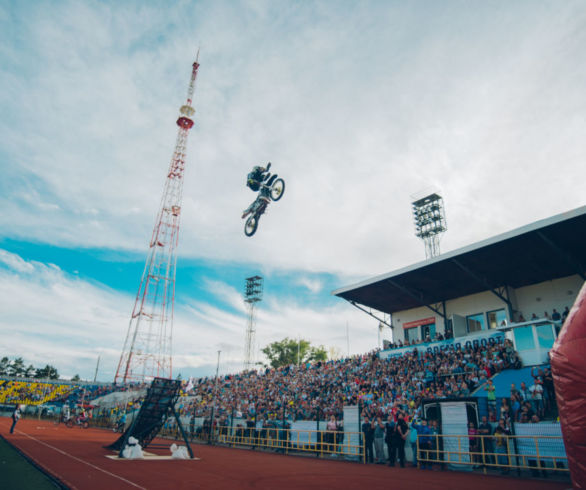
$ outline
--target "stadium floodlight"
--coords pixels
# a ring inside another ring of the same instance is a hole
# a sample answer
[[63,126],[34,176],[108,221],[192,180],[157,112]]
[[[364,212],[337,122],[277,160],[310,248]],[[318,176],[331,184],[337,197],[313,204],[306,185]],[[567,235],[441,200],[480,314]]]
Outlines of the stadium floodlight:
[[443,200],[442,196],[437,192],[426,192],[419,195],[412,195],[412,208],[415,225],[415,235],[424,241],[425,247],[426,259],[432,258],[440,254],[440,237],[447,229]]
[[255,308],[256,304],[262,300],[263,290],[263,278],[260,276],[253,276],[246,278],[246,282],[244,296],[244,300],[247,305],[248,313],[248,321],[245,339],[244,360],[244,369],[247,370],[254,368],[255,359],[254,352],[256,325]]

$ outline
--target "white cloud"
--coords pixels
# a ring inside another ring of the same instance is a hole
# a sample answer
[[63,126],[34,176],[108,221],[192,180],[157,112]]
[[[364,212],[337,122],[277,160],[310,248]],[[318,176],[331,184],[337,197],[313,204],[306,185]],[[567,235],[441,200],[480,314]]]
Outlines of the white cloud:
[[[181,254],[206,258],[258,262],[274,266],[370,275],[421,259],[424,249],[413,235],[408,195],[432,183],[444,191],[450,229],[443,242],[444,251],[585,203],[582,192],[586,96],[580,83],[586,70],[583,58],[585,8],[569,1],[552,12],[547,3],[508,5],[498,19],[491,10],[448,4],[425,10],[416,5],[363,4],[335,10],[332,4],[311,5],[233,4],[203,3],[162,12],[154,5],[85,5],[74,2],[43,8],[18,18],[27,45],[14,36],[1,53],[10,60],[0,94],[0,108],[10,116],[2,125],[1,149],[13,160],[11,172],[26,182],[28,193],[19,195],[18,186],[1,200],[5,212],[0,220],[3,234],[78,246],[143,249],[150,234],[175,136],[174,118],[183,99],[197,39],[204,39],[196,97],[196,127],[190,136],[185,186]],[[249,166],[270,160],[288,184],[284,200],[271,205],[254,239],[244,238],[239,213],[254,197],[243,185]],[[18,60],[21,50],[28,50],[27,64]]]
[[319,293],[323,288],[323,282],[318,279],[314,279],[307,277],[300,277],[297,283],[303,286],[313,293]]
[[17,272],[24,273],[32,273],[34,270],[34,266],[23,259],[19,256],[5,250],[0,249],[0,261],[13,270]]
[[[114,376],[128,325],[133,297],[109,289],[97,283],[90,283],[73,274],[68,274],[54,265],[25,260],[15,254],[0,250],[0,260],[11,268],[0,268],[0,330],[3,334],[3,351],[0,355],[12,357],[23,356],[25,363],[40,367],[49,364],[56,366],[61,375],[68,377],[78,374],[84,379],[92,379],[97,360],[100,355],[99,380],[111,381]],[[232,287],[218,281],[208,281],[210,291],[222,302],[217,306],[204,302],[192,301],[184,305],[176,305],[173,340],[174,373],[209,375],[215,371],[217,351],[222,350],[221,373],[234,372],[242,368],[247,317],[242,298]],[[336,346],[346,353],[346,322],[350,325],[351,352],[356,353],[371,349],[376,341],[376,331],[365,316],[341,303],[335,307],[314,309],[272,296],[257,309],[257,353],[260,359],[259,349],[269,343],[283,338],[300,336],[309,340],[315,345]],[[230,305],[235,313],[228,312],[224,305]]]
[[[0,236],[60,246],[146,250],[175,139],[177,109],[183,102],[197,41],[202,40],[201,65],[195,96],[196,124],[189,139],[179,255],[256,265],[271,270],[324,271],[359,277],[382,273],[423,259],[423,246],[413,235],[409,195],[432,183],[443,191],[449,229],[441,244],[445,251],[584,204],[586,107],[584,48],[586,12],[583,2],[527,2],[462,6],[460,2],[416,3],[323,3],[217,2],[183,3],[172,9],[138,2],[86,4],[72,1],[51,5],[0,5],[0,171]],[[92,370],[98,347],[108,359],[103,365],[115,365],[133,299],[6,252],[0,258],[9,269],[2,271],[3,329],[22,324],[22,332],[7,337],[15,353],[30,344],[31,355],[41,359],[47,347],[72,370]],[[216,350],[222,350],[226,365],[240,366],[244,332],[240,293],[222,283],[209,282],[210,291],[223,297],[230,312],[203,302],[190,302],[177,316],[177,364],[214,370]],[[335,342],[345,352],[345,322],[357,329],[356,350],[371,348],[369,318],[341,302],[330,310],[315,310],[278,296],[259,309],[259,342],[307,332],[315,343]],[[271,160],[288,185],[283,200],[271,204],[254,238],[244,238],[240,212],[255,197],[243,184],[251,165]],[[318,281],[303,278],[299,279],[310,290],[324,292]],[[90,343],[97,329],[105,336],[101,346]],[[73,338],[84,356],[65,346]]]

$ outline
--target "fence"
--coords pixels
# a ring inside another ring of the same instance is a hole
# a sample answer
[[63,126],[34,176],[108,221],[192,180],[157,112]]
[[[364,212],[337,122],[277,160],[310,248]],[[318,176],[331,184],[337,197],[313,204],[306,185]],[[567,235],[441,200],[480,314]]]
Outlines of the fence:
[[[364,462],[364,447],[360,433],[320,430],[290,429],[268,427],[259,429],[247,427],[215,426],[211,431],[209,427],[198,427],[196,431],[190,433],[192,440],[196,438],[204,442],[233,446],[245,446],[255,448],[263,448],[285,453],[294,452],[312,453],[318,456],[342,457]],[[164,437],[179,438],[179,429],[175,426],[164,428],[159,434]]]
[[504,435],[500,436],[473,435],[435,435],[418,435],[417,443],[418,457],[418,463],[424,466],[436,464],[447,465],[455,469],[473,469],[482,468],[485,474],[490,468],[503,472],[529,470],[535,476],[547,476],[548,472],[563,474],[569,474],[562,436],[525,435],[521,436]]

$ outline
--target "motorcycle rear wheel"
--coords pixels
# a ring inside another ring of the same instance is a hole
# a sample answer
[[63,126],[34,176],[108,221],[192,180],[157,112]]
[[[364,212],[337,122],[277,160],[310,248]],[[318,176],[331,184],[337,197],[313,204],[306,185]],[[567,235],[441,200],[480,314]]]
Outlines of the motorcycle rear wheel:
[[271,187],[270,192],[270,196],[273,201],[278,201],[282,196],[285,190],[285,183],[283,179],[279,178],[274,181],[274,182]]
[[258,227],[258,219],[255,215],[251,215],[247,220],[245,224],[244,231],[246,236],[253,236],[256,231]]

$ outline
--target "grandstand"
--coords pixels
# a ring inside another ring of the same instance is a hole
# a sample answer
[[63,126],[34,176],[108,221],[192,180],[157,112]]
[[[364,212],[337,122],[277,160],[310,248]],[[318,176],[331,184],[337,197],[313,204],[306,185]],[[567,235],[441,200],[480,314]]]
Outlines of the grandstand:
[[[392,329],[393,341],[391,348],[430,343],[435,340],[458,338],[464,342],[478,334],[491,335],[506,327],[510,332],[515,326],[528,327],[540,318],[543,325],[558,323],[562,317],[554,318],[554,309],[559,313],[572,304],[586,277],[586,247],[586,206],[552,217],[440,256],[336,290],[332,293],[380,320],[376,312],[388,314],[392,320],[386,324]],[[522,358],[529,354],[526,364],[541,364],[544,360],[531,358],[529,351],[541,347],[540,337],[547,337],[547,343],[542,345],[545,352],[550,347],[557,332],[545,327],[538,331],[537,345],[533,345],[530,328],[509,334]]]
[[109,383],[97,383],[75,382],[59,380],[43,380],[20,378],[6,378],[0,380],[0,403],[5,405],[16,404],[27,406],[38,406],[50,403],[59,406],[66,404],[70,406],[78,405],[82,403],[89,403],[95,399],[105,396],[115,391],[129,392],[129,386],[117,387]]
[[20,380],[8,381],[4,380],[0,387],[0,404],[18,404],[34,406],[41,405],[61,399],[72,393],[75,387],[69,384]]
[[[338,360],[235,373],[219,377],[185,380],[175,410],[193,437],[255,447],[262,441],[275,450],[291,449],[320,451],[336,446],[338,436],[324,432],[328,418],[338,422],[355,457],[364,455],[364,440],[359,437],[363,417],[387,419],[402,413],[409,423],[424,417],[431,422],[437,437],[457,437],[461,454],[469,451],[468,422],[477,427],[485,417],[493,430],[502,420],[507,431],[538,439],[545,434],[561,442],[553,385],[547,366],[547,354],[561,327],[565,307],[571,305],[584,279],[586,216],[585,207],[427,261],[333,292],[379,320],[378,311],[389,315],[394,340],[386,348]],[[94,408],[94,424],[110,427],[121,414],[138,413],[146,386],[0,378],[0,404],[76,406],[89,405]],[[555,471],[565,469],[565,453],[560,445],[541,464]],[[166,420],[162,433],[172,437],[178,426],[172,416]],[[462,419],[456,421],[445,407],[463,406]],[[525,469],[532,450],[519,441],[518,446],[528,453],[520,455]],[[547,312],[526,320],[524,316],[543,311]],[[407,447],[407,453],[412,459],[416,450]],[[297,444],[285,443],[297,434]],[[349,414],[357,414],[357,420],[350,420]],[[436,440],[436,457],[441,448]]]

